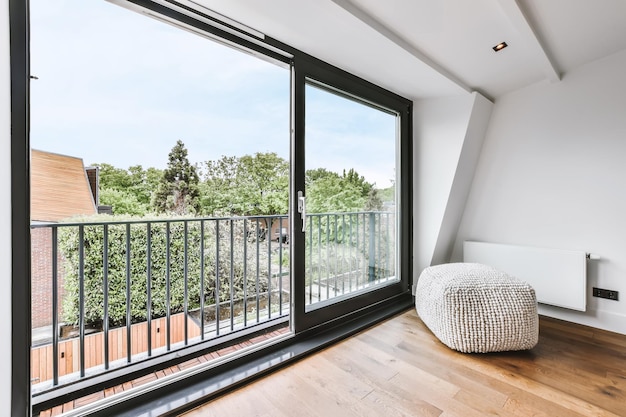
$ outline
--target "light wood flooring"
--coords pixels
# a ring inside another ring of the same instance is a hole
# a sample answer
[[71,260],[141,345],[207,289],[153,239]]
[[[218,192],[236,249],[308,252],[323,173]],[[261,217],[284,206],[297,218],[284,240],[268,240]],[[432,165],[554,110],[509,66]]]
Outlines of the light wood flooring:
[[626,416],[626,336],[542,317],[540,321],[540,341],[531,351],[482,354],[463,354],[450,350],[436,339],[412,310],[382,323],[290,366],[187,413],[185,417],[306,416],[453,416],[466,417],[499,416],[542,416],[549,417],[572,416]]

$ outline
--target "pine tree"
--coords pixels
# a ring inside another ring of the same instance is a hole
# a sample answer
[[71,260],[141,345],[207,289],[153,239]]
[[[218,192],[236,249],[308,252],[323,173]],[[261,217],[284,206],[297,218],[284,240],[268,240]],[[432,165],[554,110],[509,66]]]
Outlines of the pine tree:
[[179,139],[168,155],[168,164],[161,179],[154,197],[153,205],[156,212],[162,213],[167,212],[181,215],[186,214],[196,214],[199,209],[199,191],[198,187],[199,179],[195,165],[191,165],[188,159],[188,152],[183,142]]

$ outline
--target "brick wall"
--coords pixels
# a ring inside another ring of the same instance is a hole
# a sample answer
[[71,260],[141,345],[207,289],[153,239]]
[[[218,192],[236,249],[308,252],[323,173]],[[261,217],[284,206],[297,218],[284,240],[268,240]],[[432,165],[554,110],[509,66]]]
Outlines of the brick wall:
[[[32,316],[32,329],[52,325],[52,232],[51,228],[37,228],[31,230],[31,294]],[[64,288],[64,276],[61,257],[59,253],[57,256],[58,270],[59,318],[61,314],[62,301],[65,293]]]

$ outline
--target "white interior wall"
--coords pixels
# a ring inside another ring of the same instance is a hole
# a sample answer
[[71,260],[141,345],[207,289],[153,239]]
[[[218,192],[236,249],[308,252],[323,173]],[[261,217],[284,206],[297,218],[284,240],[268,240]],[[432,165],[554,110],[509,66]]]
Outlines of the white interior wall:
[[423,269],[434,263],[446,262],[449,257],[464,208],[466,195],[467,195],[491,110],[492,103],[477,93],[460,96],[418,100],[414,104],[414,147],[414,284]]
[[493,103],[478,93],[472,93],[473,101],[469,118],[464,136],[449,195],[431,262],[431,266],[448,262],[452,254],[459,226],[460,225],[478,161],[493,106]]
[[464,135],[470,115],[472,99],[470,94],[456,97],[419,100],[414,102],[413,113],[413,131],[414,208],[414,274],[416,278],[423,268],[430,265],[453,180],[463,142]]
[[11,134],[10,113],[10,86],[9,9],[8,0],[0,0],[0,196],[4,196],[0,201],[0,287],[4,289],[0,293],[0,317],[4,317],[0,322],[0,332],[3,336],[0,340],[0,355],[4,362],[3,370],[0,375],[0,416],[10,416],[11,390],[11,376],[10,367],[6,365],[11,363],[11,276],[11,198],[11,162],[10,157],[11,151],[10,140]]
[[[452,261],[462,260],[462,241],[472,240],[584,251],[600,255],[602,260],[588,262],[588,312],[580,313],[565,309],[542,307],[540,312],[559,318],[626,334],[626,166],[626,50],[580,67],[567,73],[559,83],[539,83],[505,95],[496,101],[491,121],[455,245]],[[591,296],[592,286],[620,291],[620,301],[600,299]]]

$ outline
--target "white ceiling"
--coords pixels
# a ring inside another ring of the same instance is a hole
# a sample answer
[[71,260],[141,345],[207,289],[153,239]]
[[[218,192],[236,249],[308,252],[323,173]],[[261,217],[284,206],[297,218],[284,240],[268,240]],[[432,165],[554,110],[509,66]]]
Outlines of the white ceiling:
[[[267,35],[412,99],[460,94],[476,90],[491,98],[542,80],[557,82],[561,76],[576,67],[626,48],[626,0],[326,0],[193,0],[217,12],[262,32]],[[490,48],[504,40],[510,46],[497,54]]]

